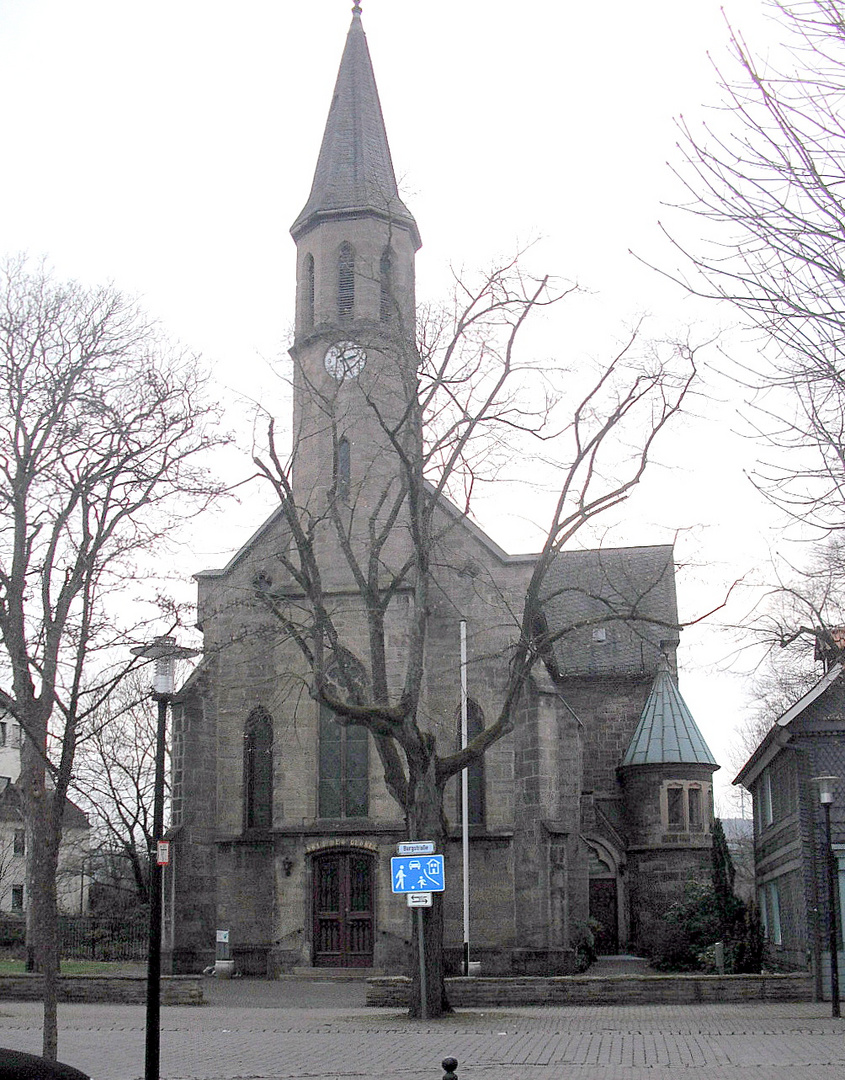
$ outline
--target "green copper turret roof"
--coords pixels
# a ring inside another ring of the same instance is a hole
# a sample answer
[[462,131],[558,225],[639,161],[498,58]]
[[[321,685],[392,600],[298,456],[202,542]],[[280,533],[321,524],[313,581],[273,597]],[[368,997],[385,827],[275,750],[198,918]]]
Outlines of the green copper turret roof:
[[622,762],[622,767],[673,763],[718,765],[682,697],[664,660],[660,666],[630,744]]
[[305,206],[290,229],[295,240],[319,221],[325,219],[374,215],[410,229],[416,248],[421,244],[416,222],[399,195],[372,65],[358,5],[356,3],[339,70],[310,194]]

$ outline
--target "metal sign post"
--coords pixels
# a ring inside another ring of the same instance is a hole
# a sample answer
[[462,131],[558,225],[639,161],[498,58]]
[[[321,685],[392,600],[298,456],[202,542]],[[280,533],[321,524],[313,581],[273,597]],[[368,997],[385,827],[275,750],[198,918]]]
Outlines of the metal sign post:
[[419,951],[420,982],[421,1004],[421,1019],[428,1019],[427,998],[427,985],[425,967],[424,930],[423,911],[419,908],[416,913],[418,929]]
[[424,916],[421,908],[432,906],[432,893],[445,891],[445,877],[444,856],[434,854],[435,843],[428,841],[413,841],[398,844],[399,857],[391,858],[391,887],[394,894],[406,894],[408,906],[416,908],[421,1000],[421,1019],[428,1019],[427,987],[425,960]]

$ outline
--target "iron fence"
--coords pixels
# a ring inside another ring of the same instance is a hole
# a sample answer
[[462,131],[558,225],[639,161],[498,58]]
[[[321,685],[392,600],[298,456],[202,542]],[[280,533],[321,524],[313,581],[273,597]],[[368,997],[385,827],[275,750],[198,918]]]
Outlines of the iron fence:
[[148,922],[143,919],[115,919],[87,916],[61,916],[59,922],[61,957],[69,959],[85,959],[103,961],[124,961],[145,960],[147,956],[148,940]]

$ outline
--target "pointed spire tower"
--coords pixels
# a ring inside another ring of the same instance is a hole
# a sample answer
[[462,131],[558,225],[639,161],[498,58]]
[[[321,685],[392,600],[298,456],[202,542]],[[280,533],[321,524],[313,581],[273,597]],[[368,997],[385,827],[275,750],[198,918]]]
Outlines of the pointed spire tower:
[[366,38],[362,25],[360,5],[356,4],[341,61],[309,198],[291,228],[291,233],[297,244],[318,222],[372,216],[410,232],[415,251],[422,245],[415,221],[399,195],[376,83]]
[[[326,500],[340,498],[361,511],[384,502],[385,489],[396,479],[396,460],[384,433],[408,414],[409,395],[415,393],[414,323],[415,309],[414,259],[421,242],[415,219],[400,198],[359,4],[355,3],[309,196],[290,230],[297,247],[297,292],[294,348],[294,483],[298,502],[323,514]],[[418,437],[408,430],[408,440]]]

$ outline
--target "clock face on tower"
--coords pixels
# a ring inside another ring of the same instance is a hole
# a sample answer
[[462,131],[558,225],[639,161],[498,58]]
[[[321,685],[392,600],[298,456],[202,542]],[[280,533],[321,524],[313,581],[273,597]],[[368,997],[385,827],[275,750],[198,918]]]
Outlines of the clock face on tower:
[[358,376],[365,367],[367,356],[362,346],[350,341],[342,341],[331,345],[327,350],[323,361],[325,369],[329,375],[340,381]]

